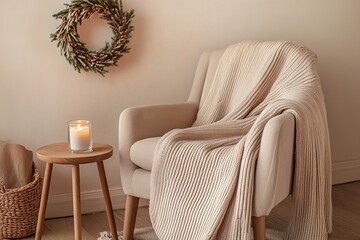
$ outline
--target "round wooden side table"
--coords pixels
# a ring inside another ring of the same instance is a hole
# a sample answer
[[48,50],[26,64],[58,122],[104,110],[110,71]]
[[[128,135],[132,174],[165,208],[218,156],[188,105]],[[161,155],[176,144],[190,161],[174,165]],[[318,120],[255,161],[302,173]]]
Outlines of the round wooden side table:
[[74,230],[75,240],[81,240],[81,212],[80,189],[80,177],[79,165],[89,163],[97,162],[98,171],[106,207],[107,219],[113,238],[111,239],[118,239],[116,226],[111,202],[103,161],[111,157],[113,153],[112,146],[106,144],[96,143],[93,144],[93,151],[89,153],[73,153],[68,151],[68,143],[56,143],[41,147],[36,151],[37,158],[46,163],[39,213],[35,239],[40,240],[42,235],[44,219],[45,215],[51,178],[53,164],[67,164],[72,165],[72,182],[73,200],[74,222]]

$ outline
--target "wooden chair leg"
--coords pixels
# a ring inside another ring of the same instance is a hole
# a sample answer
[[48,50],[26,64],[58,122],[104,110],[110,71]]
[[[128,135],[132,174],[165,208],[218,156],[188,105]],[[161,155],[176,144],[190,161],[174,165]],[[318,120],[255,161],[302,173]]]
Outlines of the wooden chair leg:
[[137,212],[139,200],[139,198],[137,197],[127,195],[126,199],[125,214],[124,224],[123,233],[123,240],[132,240],[133,238],[133,236],[135,224]]
[[266,240],[265,231],[266,225],[265,220],[265,216],[259,217],[252,216],[253,231],[254,235],[254,240]]

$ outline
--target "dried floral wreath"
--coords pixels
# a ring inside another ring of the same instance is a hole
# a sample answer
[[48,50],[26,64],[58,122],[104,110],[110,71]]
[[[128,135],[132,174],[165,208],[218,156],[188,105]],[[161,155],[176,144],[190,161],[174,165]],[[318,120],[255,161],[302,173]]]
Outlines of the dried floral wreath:
[[[128,53],[130,49],[127,46],[133,30],[133,26],[131,26],[131,21],[134,16],[134,10],[123,11],[122,2],[115,0],[72,0],[71,4],[65,4],[66,8],[58,13],[53,15],[56,19],[62,19],[61,23],[57,28],[55,33],[50,35],[51,41],[58,41],[57,46],[60,47],[61,53],[74,68],[80,73],[81,69],[87,71],[93,71],[102,75],[109,71],[104,69],[109,66],[117,65],[117,61],[123,56],[123,53]],[[106,20],[111,28],[114,35],[113,34],[111,45],[107,41],[104,47],[97,51],[91,51],[87,49],[84,43],[80,41],[77,29],[77,25],[82,23],[82,21],[91,17],[95,13],[99,14],[100,18]]]

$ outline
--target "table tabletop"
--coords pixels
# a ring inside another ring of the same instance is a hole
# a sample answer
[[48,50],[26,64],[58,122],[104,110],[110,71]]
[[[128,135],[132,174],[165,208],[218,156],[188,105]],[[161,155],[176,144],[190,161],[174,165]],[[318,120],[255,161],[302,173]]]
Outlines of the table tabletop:
[[91,163],[95,162],[102,161],[111,157],[113,153],[113,147],[107,144],[97,143],[93,143],[93,151],[85,153],[74,153],[69,151],[68,147],[68,143],[56,143],[50,144],[39,148],[36,152],[37,158],[42,161],[50,163],[63,164],[80,164]]

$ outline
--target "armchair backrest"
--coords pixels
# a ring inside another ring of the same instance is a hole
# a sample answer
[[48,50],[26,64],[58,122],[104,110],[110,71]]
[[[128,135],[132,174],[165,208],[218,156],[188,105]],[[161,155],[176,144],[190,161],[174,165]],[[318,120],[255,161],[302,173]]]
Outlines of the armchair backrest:
[[208,93],[211,85],[214,79],[217,68],[222,55],[223,55],[225,49],[220,49],[222,50],[217,50],[209,52],[204,52],[201,56],[199,60],[194,79],[190,94],[188,100],[190,102],[194,102],[200,105],[204,100]]

